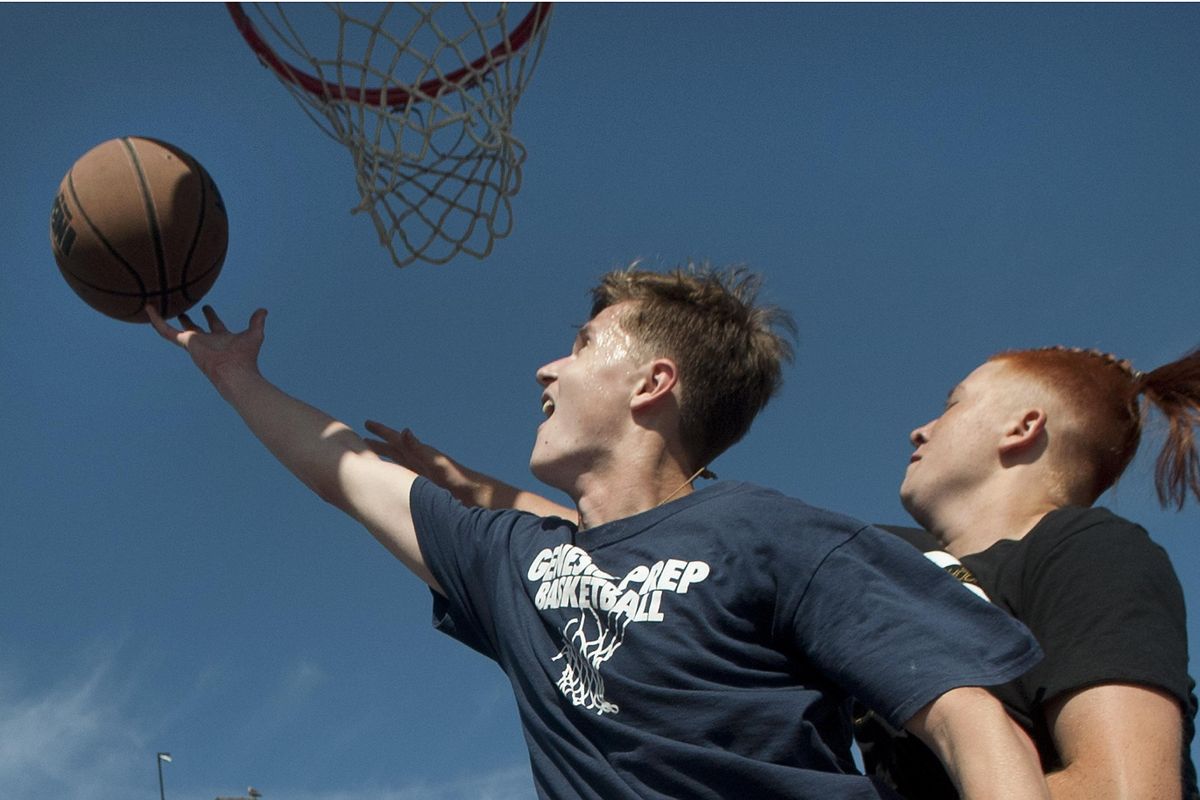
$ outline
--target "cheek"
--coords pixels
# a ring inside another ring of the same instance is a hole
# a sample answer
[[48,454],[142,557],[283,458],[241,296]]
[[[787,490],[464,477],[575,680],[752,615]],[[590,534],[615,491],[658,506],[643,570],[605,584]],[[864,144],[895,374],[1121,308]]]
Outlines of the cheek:
[[626,362],[621,361],[607,364],[599,365],[582,376],[578,386],[584,400],[608,406],[627,396],[631,378],[632,370]]

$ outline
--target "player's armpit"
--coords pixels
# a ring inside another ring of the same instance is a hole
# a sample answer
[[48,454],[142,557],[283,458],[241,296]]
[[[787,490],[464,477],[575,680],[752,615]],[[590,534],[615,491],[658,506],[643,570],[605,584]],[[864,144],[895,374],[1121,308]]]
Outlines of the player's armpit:
[[1131,684],[1112,683],[1097,685],[1066,694],[1053,700],[1047,707],[1047,720],[1064,765],[1063,769],[1047,775],[1053,799],[1060,800],[1067,798],[1146,800],[1181,797],[1182,712],[1177,701],[1166,692],[1153,687]]

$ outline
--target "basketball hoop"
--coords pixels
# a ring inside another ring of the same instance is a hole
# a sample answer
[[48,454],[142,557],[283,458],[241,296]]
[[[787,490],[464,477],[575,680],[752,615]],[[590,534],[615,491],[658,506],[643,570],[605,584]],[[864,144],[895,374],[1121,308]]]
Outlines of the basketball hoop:
[[474,7],[470,4],[252,4],[256,19],[242,2],[225,4],[242,35],[264,65],[270,68],[324,132],[352,152],[361,202],[353,211],[368,213],[397,267],[419,261],[442,265],[462,251],[481,259],[490,254],[495,240],[507,236],[512,230],[511,200],[520,190],[525,148],[512,134],[513,113],[540,55],[548,28],[551,2],[533,3],[525,17],[510,29],[507,4]]

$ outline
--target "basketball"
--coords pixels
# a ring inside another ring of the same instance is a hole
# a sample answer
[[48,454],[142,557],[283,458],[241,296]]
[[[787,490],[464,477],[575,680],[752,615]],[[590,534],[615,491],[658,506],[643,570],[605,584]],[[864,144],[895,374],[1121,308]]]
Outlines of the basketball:
[[68,284],[89,306],[111,317],[128,322],[148,322],[143,307],[151,302],[164,318],[173,318],[194,305],[211,289],[220,272],[227,250],[228,226],[225,208],[215,182],[197,161],[178,147],[155,139],[124,137],[101,143],[83,155],[65,175],[54,199],[50,221],[50,238],[57,265]]

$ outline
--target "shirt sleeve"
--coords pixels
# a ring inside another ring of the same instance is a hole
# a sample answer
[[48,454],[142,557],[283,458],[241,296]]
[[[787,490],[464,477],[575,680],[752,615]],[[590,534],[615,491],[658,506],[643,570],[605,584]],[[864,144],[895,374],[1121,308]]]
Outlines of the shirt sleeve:
[[1165,552],[1138,525],[1110,516],[1054,542],[1049,551],[1034,553],[1028,559],[1023,589],[1026,607],[1017,610],[1044,648],[1047,658],[1029,673],[1043,703],[1067,692],[1102,683],[1121,682],[1148,685],[1167,691],[1185,705],[1189,702],[1185,605],[1178,579]]
[[498,659],[496,615],[503,598],[500,586],[508,572],[509,549],[513,528],[525,515],[512,511],[491,511],[463,506],[448,492],[423,478],[417,478],[411,490],[410,501],[417,538],[425,563],[442,589],[442,593],[434,592],[434,626],[490,658]]
[[850,694],[899,729],[926,705],[954,687],[996,685],[1022,675],[1041,658],[1041,650],[1024,625],[970,592],[952,577],[928,561],[909,544],[869,526],[854,534],[828,554],[803,591],[796,609],[793,630],[803,653]]

